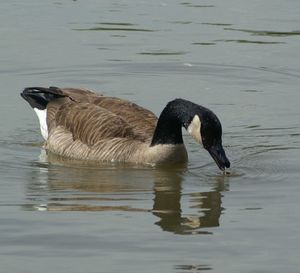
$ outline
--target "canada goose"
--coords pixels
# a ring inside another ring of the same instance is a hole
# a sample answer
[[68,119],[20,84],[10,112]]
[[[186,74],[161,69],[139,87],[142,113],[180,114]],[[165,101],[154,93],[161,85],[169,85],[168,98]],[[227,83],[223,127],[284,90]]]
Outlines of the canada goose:
[[183,99],[176,99],[168,103],[158,118],[152,112],[133,103],[122,99],[100,95],[85,89],[60,88],[54,87],[45,88],[41,87],[30,87],[24,89],[21,95],[30,105],[38,116],[42,135],[45,140],[45,149],[55,154],[75,159],[95,161],[109,161],[151,164],[187,162],[188,156],[183,141],[181,128],[184,127],[190,135],[208,151],[220,169],[230,168],[230,163],[225,154],[222,144],[222,130],[220,121],[212,111],[204,107]]

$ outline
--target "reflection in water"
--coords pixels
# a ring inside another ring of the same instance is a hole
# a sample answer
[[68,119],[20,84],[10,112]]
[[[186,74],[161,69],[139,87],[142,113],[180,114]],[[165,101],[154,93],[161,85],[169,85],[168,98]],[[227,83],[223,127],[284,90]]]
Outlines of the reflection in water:
[[160,169],[148,167],[121,165],[108,165],[94,166],[64,159],[50,154],[34,164],[30,181],[27,186],[27,198],[31,201],[30,205],[23,206],[25,210],[56,211],[108,211],[137,212],[151,212],[160,219],[154,223],[164,230],[178,234],[212,234],[200,229],[206,228],[219,226],[219,219],[222,213],[221,200],[224,189],[224,177],[220,176],[211,189],[204,192],[182,193],[182,183],[183,175],[186,171],[186,166],[167,167]]
[[156,222],[163,230],[173,232],[177,234],[191,234],[198,233],[204,234],[209,233],[198,230],[201,228],[214,227],[219,226],[219,219],[222,211],[221,202],[221,193],[224,189],[224,181],[216,181],[216,185],[210,190],[212,191],[192,193],[188,195],[189,199],[190,209],[196,210],[196,212],[187,214],[184,213],[181,208],[181,198],[185,196],[182,194],[181,177],[178,173],[174,173],[163,178],[156,178],[154,186],[154,196],[153,214],[159,217],[160,221]]

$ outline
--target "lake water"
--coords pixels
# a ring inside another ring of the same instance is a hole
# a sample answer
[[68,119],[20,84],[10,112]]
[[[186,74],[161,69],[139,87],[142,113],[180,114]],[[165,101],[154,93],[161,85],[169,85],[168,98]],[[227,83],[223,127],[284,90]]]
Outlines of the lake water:
[[[80,273],[104,272],[152,273],[247,272],[300,272],[300,89],[300,1],[290,0],[243,1],[231,0],[144,1],[112,0],[62,1],[13,0],[0,2],[0,116],[0,272],[19,273],[61,272]],[[185,142],[190,156],[187,167],[153,168],[134,166],[105,165],[96,167],[59,161],[44,155],[37,119],[28,104],[18,95],[25,86],[50,86],[65,87],[85,87],[110,95],[132,100],[158,114],[170,99],[182,97],[211,108],[219,117],[223,126],[223,143],[232,164],[231,174],[224,176],[218,169],[206,151],[185,135]]]

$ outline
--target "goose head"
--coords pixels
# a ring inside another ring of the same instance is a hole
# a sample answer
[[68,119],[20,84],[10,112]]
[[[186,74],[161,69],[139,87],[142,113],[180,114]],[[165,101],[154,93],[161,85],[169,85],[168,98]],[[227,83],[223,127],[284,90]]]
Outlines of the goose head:
[[183,124],[189,134],[199,143],[203,145],[203,148],[207,150],[216,163],[220,170],[224,171],[225,169],[230,167],[230,163],[226,155],[222,145],[222,127],[220,122],[217,116],[210,110],[204,107],[197,105],[191,115],[192,118]]
[[171,145],[183,144],[181,128],[184,127],[191,136],[207,150],[214,160],[219,168],[223,171],[230,167],[230,163],[226,155],[222,145],[222,126],[217,116],[209,109],[184,99],[176,99],[169,102],[162,112],[158,120],[157,126],[154,133],[151,146],[154,146],[160,144],[173,144]]

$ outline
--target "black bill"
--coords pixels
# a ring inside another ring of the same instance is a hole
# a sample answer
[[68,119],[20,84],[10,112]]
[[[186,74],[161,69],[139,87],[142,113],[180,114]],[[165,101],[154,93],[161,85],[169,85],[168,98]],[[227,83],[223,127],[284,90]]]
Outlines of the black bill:
[[220,170],[224,171],[225,169],[230,167],[230,163],[227,157],[226,156],[224,149],[223,150],[222,144],[216,144],[207,149],[210,154],[216,163]]

